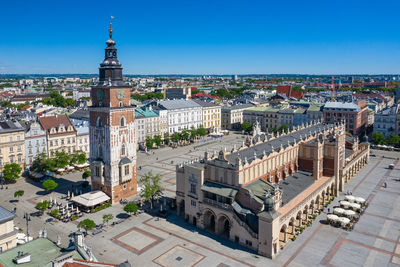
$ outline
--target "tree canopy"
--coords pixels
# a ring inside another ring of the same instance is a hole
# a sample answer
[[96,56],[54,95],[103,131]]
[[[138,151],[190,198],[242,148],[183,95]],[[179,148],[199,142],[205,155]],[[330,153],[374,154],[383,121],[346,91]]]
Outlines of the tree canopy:
[[130,214],[132,213],[136,213],[138,210],[138,206],[134,203],[133,202],[126,204],[124,207],[124,211]]
[[42,187],[46,189],[46,191],[50,191],[56,188],[59,185],[53,180],[47,180],[42,183]]
[[76,226],[79,228],[81,228],[85,230],[85,231],[89,231],[96,227],[96,223],[93,220],[89,219],[85,219],[81,221],[80,221],[78,225]]
[[161,185],[161,175],[159,174],[155,174],[155,175],[150,171],[140,178],[140,183],[142,183],[142,190],[140,194],[142,198],[143,196],[147,201],[151,200],[151,204],[154,199],[157,196],[161,195],[163,189]]
[[244,121],[241,125],[242,130],[248,133],[250,133],[253,129],[253,124],[250,123],[245,121],[245,123]]
[[5,165],[3,171],[3,176],[6,180],[11,181],[16,181],[20,176],[22,169],[17,163],[11,163]]

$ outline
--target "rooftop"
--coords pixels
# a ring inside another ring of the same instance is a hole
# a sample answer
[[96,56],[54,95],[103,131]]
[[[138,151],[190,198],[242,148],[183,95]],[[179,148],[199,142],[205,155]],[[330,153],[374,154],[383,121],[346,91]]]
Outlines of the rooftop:
[[[50,262],[54,259],[60,256],[64,253],[62,249],[57,246],[51,241],[45,238],[39,238],[32,241],[7,251],[0,253],[0,265],[7,267],[14,267],[21,266],[14,263],[13,260],[18,254],[20,250],[24,253],[29,253],[31,256],[31,262],[23,264],[24,267],[45,267],[50,266]],[[76,251],[72,251],[74,258],[83,259]]]
[[9,121],[6,121],[0,122],[0,133],[15,132],[20,131],[24,131],[25,129],[19,122],[15,121],[7,120]]
[[273,150],[275,151],[280,149],[281,145],[285,148],[287,147],[289,143],[293,145],[295,141],[299,143],[300,138],[304,138],[309,135],[323,130],[329,129],[333,125],[323,123],[319,123],[300,130],[295,131],[286,135],[283,135],[277,138],[252,146],[243,149],[236,152],[231,153],[226,156],[227,160],[231,163],[234,163],[236,158],[246,159],[250,162],[257,157],[261,157],[265,151],[267,156]]
[[15,215],[6,209],[0,206],[0,224],[4,223],[11,220],[15,217]]
[[284,180],[283,180],[279,183],[279,187],[282,191],[282,206],[286,204],[291,200],[302,192],[312,184],[316,181],[315,180],[314,176],[313,178],[311,173],[303,171],[299,171],[288,177]]
[[202,107],[193,100],[189,99],[190,100],[180,99],[176,99],[172,100],[163,100],[159,101],[158,105],[165,109],[170,110],[180,109],[193,108]]
[[353,111],[361,111],[361,107],[356,104],[352,102],[326,102],[324,109],[328,109],[326,108],[333,109],[349,109]]
[[225,106],[222,107],[222,110],[232,110],[245,109],[253,107],[255,107],[251,104],[243,104],[241,105]]

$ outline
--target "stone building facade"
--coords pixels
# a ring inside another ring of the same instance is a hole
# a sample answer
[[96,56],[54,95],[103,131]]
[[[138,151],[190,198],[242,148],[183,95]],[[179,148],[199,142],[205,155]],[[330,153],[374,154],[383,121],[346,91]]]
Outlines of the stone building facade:
[[47,156],[47,146],[46,131],[41,127],[40,123],[36,122],[34,122],[27,126],[25,134],[25,142],[26,166],[30,166],[38,155],[42,153],[46,154]]
[[39,121],[42,127],[46,133],[48,155],[51,157],[57,152],[75,153],[76,147],[76,140],[77,132],[75,128],[67,115],[56,115],[54,116],[45,116],[39,117]]
[[369,144],[360,144],[360,148],[346,161],[345,154],[345,125],[343,121],[332,124],[328,124],[320,122],[296,127],[287,134],[282,135],[262,134],[259,128],[254,131],[255,135],[239,148],[234,147],[231,151],[223,150],[212,155],[205,153],[204,158],[176,166],[177,187],[176,192],[178,213],[194,225],[232,240],[256,251],[260,254],[273,258],[279,253],[281,246],[288,242],[288,235],[308,221],[308,215],[318,209],[333,195],[338,195],[348,180],[368,162],[369,152]]
[[106,42],[107,46],[105,50],[105,60],[100,64],[99,73],[99,82],[92,89],[91,95],[93,104],[90,108],[89,114],[90,114],[89,132],[90,140],[90,157],[92,190],[100,190],[106,193],[111,199],[112,203],[118,203],[121,199],[125,199],[131,197],[137,193],[137,184],[136,163],[137,159],[136,150],[135,118],[134,109],[130,104],[130,86],[122,80],[122,65],[117,58],[117,50],[115,47],[115,42],[112,38],[112,29],[110,26],[110,39]]
[[12,163],[17,163],[24,171],[25,165],[25,154],[24,135],[25,129],[19,122],[10,120],[8,121],[0,122],[0,176],[2,176],[2,171],[5,165]]

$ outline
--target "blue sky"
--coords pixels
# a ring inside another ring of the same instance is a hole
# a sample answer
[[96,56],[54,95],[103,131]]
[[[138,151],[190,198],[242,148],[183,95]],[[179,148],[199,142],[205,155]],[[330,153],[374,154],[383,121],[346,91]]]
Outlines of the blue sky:
[[317,0],[290,1],[210,0],[118,1],[87,0],[27,1],[14,0],[1,2],[0,59],[0,74],[19,73],[97,73],[99,64],[103,58],[110,14],[114,16],[114,35],[125,74],[245,74],[249,73],[338,74],[361,74],[400,73],[400,25],[399,20],[400,1]]

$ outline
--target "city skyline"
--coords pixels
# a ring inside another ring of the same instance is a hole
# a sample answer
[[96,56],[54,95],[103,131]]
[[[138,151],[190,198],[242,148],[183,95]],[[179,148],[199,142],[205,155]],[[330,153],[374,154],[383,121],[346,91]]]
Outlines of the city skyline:
[[220,1],[215,3],[205,1],[200,5],[178,1],[163,3],[120,2],[111,6],[104,1],[79,3],[78,9],[74,3],[52,3],[44,1],[37,3],[24,2],[18,6],[11,2],[3,4],[4,15],[1,19],[3,26],[2,33],[0,69],[0,74],[51,74],[58,73],[69,74],[84,73],[95,74],[98,68],[92,63],[101,61],[101,52],[105,46],[110,15],[114,16],[114,38],[121,56],[125,74],[150,75],[184,74],[205,75],[238,74],[383,74],[398,74],[400,67],[400,38],[395,35],[396,29],[395,11],[400,5],[392,1],[381,4],[356,1],[349,3],[340,1],[334,5],[312,1],[305,5],[290,1],[284,6],[278,3],[265,3],[258,1],[245,6],[235,2]]

